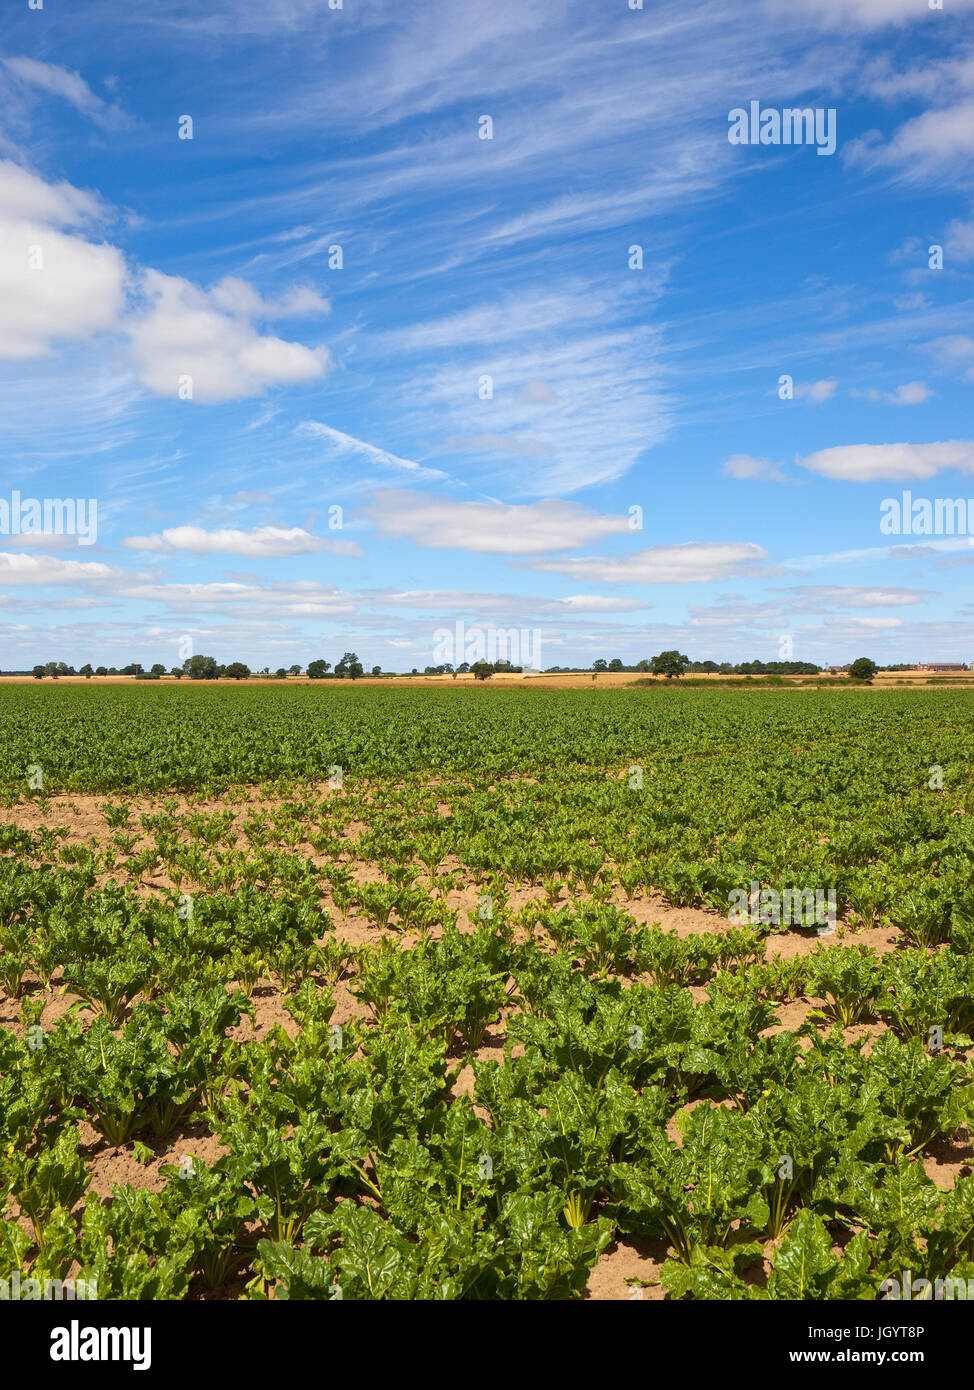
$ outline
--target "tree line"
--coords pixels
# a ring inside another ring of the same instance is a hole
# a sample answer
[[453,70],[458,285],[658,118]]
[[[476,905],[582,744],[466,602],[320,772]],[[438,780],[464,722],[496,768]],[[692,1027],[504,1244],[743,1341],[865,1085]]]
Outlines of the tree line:
[[[155,663],[147,671],[139,662],[131,663],[121,668],[101,666],[94,667],[88,662],[78,670],[62,661],[35,665],[30,673],[37,679],[81,676],[86,678],[123,675],[145,680],[157,680],[168,674],[177,679],[185,677],[192,680],[233,679],[240,680],[256,675],[281,679],[302,674],[303,668],[297,662],[288,668],[280,667],[272,673],[268,666],[255,673],[243,662],[218,663],[214,657],[198,653],[168,670],[162,663]],[[346,652],[335,666],[325,660],[315,660],[309,663],[306,674],[311,679],[333,678],[354,680],[364,675],[364,666],[355,652]],[[382,675],[380,667],[374,666],[371,672],[373,676]]]
[[[282,679],[303,674],[300,664],[253,672],[242,661],[221,665],[211,656],[197,654],[168,670],[162,663],[155,663],[147,672],[140,663],[131,663],[121,668],[85,665],[78,670],[62,661],[35,665],[30,673],[37,679],[79,675],[87,678],[120,675],[132,676],[142,680],[157,680],[168,674],[177,679],[185,677],[191,680],[244,679],[254,676]],[[662,675],[670,679],[690,674],[759,675],[820,675],[822,668],[812,663],[799,661],[755,661],[736,663],[696,662],[676,650],[669,650],[627,666],[620,658],[595,660],[590,668],[594,679],[602,672],[621,672]],[[520,673],[524,669],[506,660],[453,664],[446,663],[425,668],[423,675],[450,675],[454,678],[471,672],[481,682],[498,673]],[[334,666],[322,658],[308,663],[305,673],[309,679],[358,679],[366,674],[363,664],[355,652],[346,652]],[[858,658],[849,668],[850,679],[870,680],[880,668],[869,658]],[[580,668],[554,666],[545,669],[548,674],[578,672]],[[383,673],[377,664],[369,671],[373,677],[398,673]],[[419,675],[418,669],[413,668],[411,675]]]
[[[601,658],[594,661],[591,669],[594,675],[604,672],[627,672],[660,675],[670,678],[677,678],[689,674],[758,675],[819,675],[824,668],[812,663],[803,661],[766,661],[756,660],[738,663],[706,661],[691,661],[689,657],[675,650],[668,650],[632,665],[625,665],[619,657],[608,661]],[[849,678],[871,680],[879,668],[870,658],[858,658],[849,668]],[[568,668],[551,667],[549,673]]]

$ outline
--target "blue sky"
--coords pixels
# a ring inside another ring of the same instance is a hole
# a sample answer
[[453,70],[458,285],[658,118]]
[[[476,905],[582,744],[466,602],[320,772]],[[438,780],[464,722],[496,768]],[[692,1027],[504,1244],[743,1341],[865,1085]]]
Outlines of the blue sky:
[[[539,629],[545,666],[640,658],[674,645],[697,660],[793,657],[812,661],[974,659],[973,546],[966,534],[892,537],[879,529],[883,499],[974,499],[974,0],[759,0],[743,5],[573,0],[413,0],[230,0],[30,7],[7,8],[0,60],[0,498],[96,498],[98,536],[0,534],[1,664],[177,662],[180,645],[262,669],[356,650],[368,666],[407,670],[431,662],[438,629],[456,624]],[[755,100],[763,109],[833,109],[838,146],[730,143],[728,113]]]

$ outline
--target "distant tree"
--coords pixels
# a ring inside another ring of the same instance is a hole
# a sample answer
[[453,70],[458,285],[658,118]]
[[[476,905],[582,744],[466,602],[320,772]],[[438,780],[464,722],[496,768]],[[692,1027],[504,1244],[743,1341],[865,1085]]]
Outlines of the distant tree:
[[239,680],[249,677],[251,673],[249,668],[244,664],[240,662],[233,662],[226,667],[223,674],[228,678]]
[[347,677],[353,680],[364,675],[364,668],[355,652],[345,652],[340,662],[336,663],[335,670],[335,675],[341,678]]
[[375,665],[372,669],[371,674],[374,677],[378,677],[382,675],[381,667],[379,665]]
[[651,662],[647,659],[641,659],[636,665],[635,670],[643,673],[651,671]]
[[608,668],[608,664],[605,659],[599,658],[594,661],[592,665],[592,672],[599,673],[606,671]]
[[470,668],[476,679],[480,681],[484,681],[491,678],[494,673],[494,668],[491,663],[484,661],[479,661],[472,664]]
[[315,680],[324,678],[331,667],[330,663],[320,659],[309,662],[307,669],[307,676],[311,679]]
[[275,673],[276,677],[279,679],[286,679],[288,674],[285,668],[278,668]]
[[858,658],[851,665],[849,669],[849,679],[871,682],[878,670],[876,663],[867,658]]
[[183,665],[183,670],[194,680],[217,678],[219,668],[214,657],[196,654],[186,660]]
[[182,667],[174,666],[171,670],[170,674],[178,680],[181,679],[184,673]]
[[300,675],[302,669],[300,664],[294,663],[289,669],[288,674],[293,675]]
[[455,674],[466,674],[470,672],[470,664],[467,662],[463,662],[456,667]]
[[669,650],[660,653],[652,659],[652,669],[654,674],[663,674],[669,679],[675,677],[679,678],[686,671],[690,664],[689,658],[675,650]]
[[132,663],[122,668],[121,674],[126,675],[137,675],[143,673],[143,667],[138,663]]
[[109,675],[107,668],[102,665],[95,669],[95,675],[99,677]]
[[51,676],[53,679],[57,679],[58,675],[58,664],[54,661],[46,663],[43,674]]
[[87,679],[89,679],[95,674],[90,663],[87,663],[81,667],[79,674]]
[[156,675],[161,677],[166,674],[166,668],[160,663],[154,663],[150,669],[150,674]]
[[117,668],[113,667],[109,668],[106,674],[110,676],[114,676],[119,674],[118,668]]
[[622,660],[618,658],[614,658],[609,662],[608,669],[610,671],[619,672],[624,670],[624,668]]
[[41,680],[46,673],[46,669],[44,665],[38,664],[32,668],[32,674],[35,679]]
[[64,676],[76,674],[73,667],[62,661],[57,664],[57,672],[58,676]]

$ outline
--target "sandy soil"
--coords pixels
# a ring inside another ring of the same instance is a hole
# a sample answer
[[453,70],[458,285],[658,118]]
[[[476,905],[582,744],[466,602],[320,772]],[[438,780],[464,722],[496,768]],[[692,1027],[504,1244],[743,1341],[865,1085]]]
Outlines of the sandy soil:
[[[12,808],[0,808],[0,823],[14,823],[33,830],[63,828],[67,833],[63,843],[108,848],[113,836],[101,808],[107,802],[129,804],[135,853],[154,839],[142,831],[140,813],[157,813],[165,802],[182,816],[188,811],[232,810],[233,824],[222,844],[248,848],[241,824],[257,812],[271,813],[280,805],[252,787],[216,802],[175,796],[138,799],[114,796],[58,795],[43,803],[24,802]],[[202,1122],[190,1115],[179,1130],[155,1143],[147,1130],[135,1136],[152,1151],[146,1162],[137,1160],[133,1143],[112,1149],[90,1125],[82,1125],[83,1151],[91,1173],[93,1191],[107,1198],[114,1182],[162,1190],[161,1167],[191,1153],[212,1162],[222,1150],[219,1141]],[[658,1274],[667,1252],[664,1243],[618,1241],[601,1256],[590,1277],[585,1297],[592,1300],[658,1300],[665,1297]],[[726,919],[714,910],[671,906],[656,892],[627,899],[617,886],[612,899],[640,924],[657,924],[681,937],[726,931]],[[855,942],[882,954],[896,949],[901,937],[889,926],[857,931],[840,922],[836,933],[821,937],[812,932],[786,931],[769,937],[765,959],[803,957],[824,945]],[[482,889],[467,867],[449,858],[432,881],[425,869],[418,880],[458,913],[461,929],[471,929]],[[408,947],[419,939],[416,933],[399,929],[394,915],[388,929],[380,929],[354,909],[344,914],[336,905],[326,882],[319,897],[335,928],[321,939],[338,939],[353,947],[376,945],[385,934],[397,937]],[[254,1020],[244,1019],[230,1035],[241,1043],[262,1038],[278,1024],[293,1037],[297,1027],[284,1007],[285,996],[276,980],[260,979],[252,993]],[[951,1142],[943,1138],[930,1145],[922,1160],[928,1175],[943,1189],[974,1172],[974,1143],[966,1137]],[[376,864],[357,853],[357,840],[369,830],[362,822],[338,816],[333,826],[343,845],[340,857],[358,882],[373,882],[382,877]],[[34,976],[24,981],[33,997],[44,996],[42,1026],[51,1027],[76,1001],[56,971],[46,992]],[[112,879],[128,883],[141,896],[153,896],[176,886],[161,871],[137,883],[126,871],[127,856],[119,853],[114,871],[98,875],[99,886]],[[824,1001],[804,997],[774,1006],[779,1020],[766,1033],[798,1029]],[[337,1007],[332,1021],[341,1024],[369,1018],[368,1009],[356,999],[346,978],[332,986]],[[478,1060],[503,1060],[506,1023],[513,1010],[505,1009],[473,1055]],[[452,1052],[456,1069],[451,1096],[473,1095],[474,1073],[461,1042]],[[871,1017],[845,1030],[847,1042],[863,1041],[866,1054],[886,1025]],[[0,993],[0,1024],[20,1035],[21,1002]],[[548,903],[542,888],[520,888],[509,891],[509,906],[514,912],[532,902]],[[304,838],[289,850],[319,865],[334,862],[334,855],[317,853]],[[320,802],[339,795],[324,783],[302,791]],[[707,986],[694,985],[690,990],[696,1003],[708,997]],[[233,1281],[216,1296],[238,1297],[239,1289]],[[439,802],[439,814],[450,815],[450,805]],[[318,823],[312,818],[304,828],[310,832]],[[178,891],[192,891],[192,885],[182,882]],[[671,1123],[672,1139],[678,1143],[678,1132]]]

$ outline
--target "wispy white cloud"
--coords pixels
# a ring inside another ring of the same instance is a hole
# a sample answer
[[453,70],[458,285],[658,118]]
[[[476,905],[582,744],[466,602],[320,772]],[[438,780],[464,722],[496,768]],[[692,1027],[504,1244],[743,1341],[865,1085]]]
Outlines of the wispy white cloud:
[[572,501],[549,499],[531,504],[511,505],[476,502],[459,502],[406,491],[386,490],[375,493],[364,512],[381,535],[410,540],[414,544],[437,549],[459,549],[481,554],[508,555],[532,555],[567,550],[614,535],[631,533],[632,527],[628,516],[605,516]]
[[683,544],[652,547],[629,556],[616,558],[582,557],[537,562],[532,565],[533,569],[565,574],[574,579],[610,584],[669,584],[700,583],[737,575],[753,575],[760,572],[760,563],[768,558],[767,552],[758,544],[726,542],[689,542]]
[[357,457],[376,467],[411,473],[418,479],[429,480],[442,480],[448,476],[443,471],[427,467],[315,420],[308,420],[298,426],[298,433],[307,436],[324,441],[340,456]]
[[739,480],[785,483],[790,481],[777,464],[767,458],[756,458],[747,454],[735,454],[724,463],[722,470],[724,474]]
[[79,73],[58,65],[26,57],[12,57],[0,60],[7,72],[24,85],[66,100],[81,114],[108,131],[128,124],[129,119],[117,104],[107,102],[95,94]]
[[851,394],[855,397],[875,403],[880,402],[897,406],[906,406],[923,404],[933,395],[933,391],[924,382],[914,381],[897,386],[893,391],[883,391],[876,389],[870,389],[863,391],[853,390]]
[[796,399],[807,400],[813,404],[822,404],[833,398],[837,390],[838,382],[834,379],[824,379],[813,382],[801,383],[795,383],[794,393]]
[[[846,29],[850,24],[865,29],[871,29],[912,24],[918,29],[923,25],[942,21],[943,17],[920,0],[764,0],[766,10],[776,18],[799,18],[824,27]],[[954,0],[952,8],[959,13],[974,8],[974,0]]]
[[206,530],[197,526],[182,526],[164,529],[160,534],[126,537],[122,543],[127,547],[139,551],[170,553],[186,551],[199,555],[228,553],[255,558],[279,558],[325,552],[358,557],[363,553],[356,543],[336,539],[317,537],[301,528],[285,528],[270,526],[256,527],[246,531],[237,529]]

